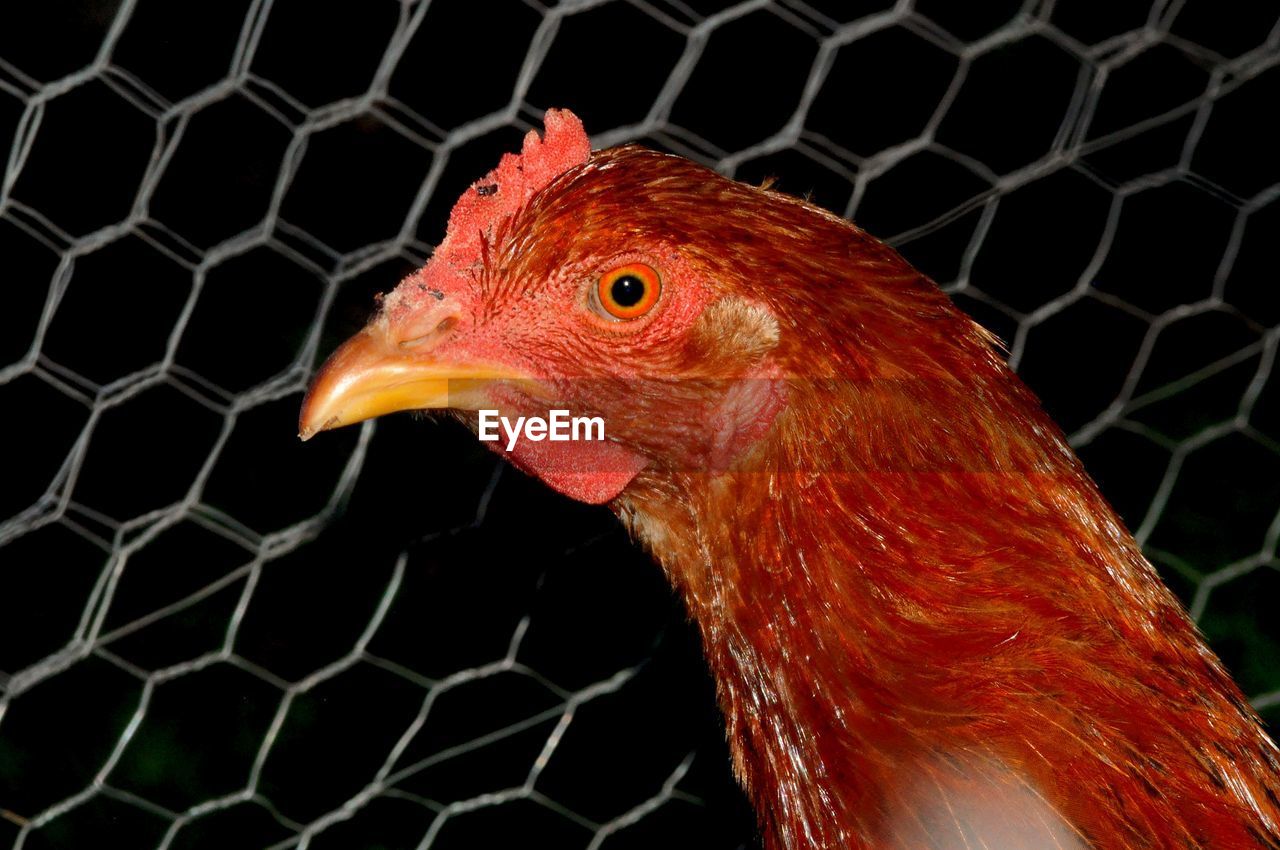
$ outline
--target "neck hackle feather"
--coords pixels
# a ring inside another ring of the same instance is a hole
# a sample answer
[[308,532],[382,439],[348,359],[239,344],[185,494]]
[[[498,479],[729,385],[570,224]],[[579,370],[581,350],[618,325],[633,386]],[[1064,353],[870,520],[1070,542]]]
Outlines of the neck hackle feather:
[[[626,406],[632,429],[609,446],[626,461],[607,475],[580,456],[527,455],[512,460],[584,501],[607,502],[657,558],[697,623],[725,717],[735,773],[757,808],[767,850],[858,848],[963,850],[1280,850],[1280,751],[1031,393],[1009,369],[993,339],[893,250],[843,219],[780,193],[733,182],[686,160],[631,146],[592,154],[580,121],[553,110],[543,140],[530,132],[520,156],[509,156],[463,195],[433,261],[388,296],[369,340],[393,327],[453,328],[435,309],[447,296],[470,306],[474,325],[509,317],[483,340],[485,356],[537,355],[538,367],[599,371],[637,361],[663,378],[609,398]],[[626,348],[572,356],[580,305],[540,302],[554,281],[579,280],[599,259],[642,248],[671,263],[690,292],[711,293],[684,324],[647,349],[634,335]],[[708,416],[745,381],[755,381],[734,398],[741,418]],[[329,424],[311,419],[307,397],[303,434]],[[323,371],[341,369],[344,347]]]
[[803,848],[1275,848],[1280,847],[1280,757],[1253,712],[1030,392],[1004,363],[991,338],[896,253],[843,220],[775,193],[736,184],[646,151],[597,153],[635,179],[703,187],[666,196],[652,186],[648,197],[665,222],[717,209],[712,243],[768,284],[755,291],[782,324],[775,356],[791,380],[787,405],[771,434],[731,471],[646,470],[615,503],[615,508],[661,563],[700,629],[726,721],[735,770],[760,814],[767,848]]

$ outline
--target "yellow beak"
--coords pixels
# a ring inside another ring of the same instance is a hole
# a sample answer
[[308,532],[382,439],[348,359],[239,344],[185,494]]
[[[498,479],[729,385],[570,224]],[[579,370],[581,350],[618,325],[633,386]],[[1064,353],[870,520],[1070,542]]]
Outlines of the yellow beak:
[[405,351],[383,339],[375,329],[367,328],[345,343],[330,356],[312,382],[302,406],[299,422],[299,436],[304,441],[320,432],[403,410],[449,408],[474,411],[490,403],[485,390],[495,381],[528,378],[507,368],[481,363],[443,362]]

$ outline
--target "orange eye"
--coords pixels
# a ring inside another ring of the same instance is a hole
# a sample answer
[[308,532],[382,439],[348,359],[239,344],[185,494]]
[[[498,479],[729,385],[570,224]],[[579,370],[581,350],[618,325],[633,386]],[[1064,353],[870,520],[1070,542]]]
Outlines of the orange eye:
[[661,284],[658,274],[652,267],[642,263],[632,263],[614,269],[602,275],[598,282],[597,293],[600,305],[609,316],[619,319],[632,319],[640,317],[652,309],[660,294]]

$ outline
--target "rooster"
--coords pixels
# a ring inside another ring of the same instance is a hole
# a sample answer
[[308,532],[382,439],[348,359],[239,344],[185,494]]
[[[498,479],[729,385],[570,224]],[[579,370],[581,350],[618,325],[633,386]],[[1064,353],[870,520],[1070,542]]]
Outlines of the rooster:
[[608,505],[663,568],[699,629],[725,720],[735,774],[753,803],[768,850],[811,848],[1097,848],[1280,848],[1280,751],[1031,393],[1009,369],[995,340],[893,250],[842,218],[776,191],[737,183],[684,159],[631,145],[593,153],[578,118],[553,109],[537,134],[461,195],[431,261],[384,297],[371,323],[330,357],[314,380],[300,414],[301,437],[396,410],[448,410],[475,430],[480,409],[532,416],[557,408],[601,416],[605,440],[490,442],[514,464],[572,499]]

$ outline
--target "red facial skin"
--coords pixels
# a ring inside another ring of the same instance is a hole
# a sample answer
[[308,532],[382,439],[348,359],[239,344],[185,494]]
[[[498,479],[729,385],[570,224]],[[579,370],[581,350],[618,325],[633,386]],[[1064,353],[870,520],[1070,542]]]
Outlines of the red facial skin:
[[[520,441],[511,453],[502,441],[489,445],[560,492],[585,502],[602,503],[614,499],[638,472],[661,455],[686,468],[725,467],[739,450],[765,433],[781,405],[782,388],[764,380],[779,375],[775,365],[735,361],[692,330],[711,302],[728,294],[686,250],[689,240],[677,225],[639,236],[622,210],[591,202],[587,182],[614,167],[599,157],[589,160],[586,137],[572,114],[552,111],[544,140],[531,133],[520,157],[510,156],[466,192],[452,213],[447,235],[429,264],[384,299],[380,320],[396,340],[426,339],[424,346],[436,360],[496,362],[551,386],[553,399],[523,397],[528,387],[517,383],[494,392],[505,415],[544,415],[549,406],[566,406],[576,415],[604,413],[609,441],[565,443]],[[633,263],[647,264],[661,277],[662,294],[651,310],[636,318],[617,320],[599,306],[596,286],[602,274]],[[644,384],[673,381],[717,383],[697,391],[678,388],[665,400],[671,411],[657,416],[641,390]],[[607,193],[615,175],[607,173],[597,186]],[[435,334],[443,321],[450,325],[447,334]]]
[[[525,148],[529,185],[514,166],[478,182],[514,199],[490,217],[470,200],[432,263],[389,296],[384,320],[406,340],[448,325],[431,352],[442,359],[498,361],[545,381],[569,410],[604,415],[611,443],[524,443],[511,460],[572,498],[610,504],[659,561],[699,625],[726,719],[736,773],[754,802],[769,849],[959,847],[962,831],[998,811],[1011,846],[1126,848],[1280,848],[1280,758],[1256,717],[1028,390],[1009,370],[986,334],[895,252],[847,222],[791,197],[731,182],[688,161],[632,147],[587,155],[576,121],[559,112],[548,119],[546,150]],[[633,261],[651,265],[662,277],[662,297],[644,317],[619,323],[594,311],[590,293],[601,273]],[[537,412],[538,403],[511,387],[511,412]]]

